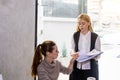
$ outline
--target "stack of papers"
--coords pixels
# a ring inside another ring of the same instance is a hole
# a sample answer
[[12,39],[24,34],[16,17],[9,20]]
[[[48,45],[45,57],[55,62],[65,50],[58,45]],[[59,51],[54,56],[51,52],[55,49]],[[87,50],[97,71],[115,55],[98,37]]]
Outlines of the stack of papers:
[[77,59],[78,62],[83,62],[91,59],[103,53],[104,52],[94,49],[88,53],[84,54],[80,54],[79,52],[80,55]]

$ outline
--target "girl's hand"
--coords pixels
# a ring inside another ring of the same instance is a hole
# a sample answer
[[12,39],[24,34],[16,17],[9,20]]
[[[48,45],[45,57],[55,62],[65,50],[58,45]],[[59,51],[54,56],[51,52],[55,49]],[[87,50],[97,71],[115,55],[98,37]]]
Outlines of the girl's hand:
[[74,61],[78,58],[79,54],[78,53],[74,53],[70,56],[72,57],[70,61],[69,67],[68,68],[72,70],[73,70]]
[[76,59],[80,56],[79,55],[77,52],[71,55],[72,57],[72,58]]
[[72,57],[71,61],[69,62],[73,63],[79,56],[79,54],[77,52],[71,55]]

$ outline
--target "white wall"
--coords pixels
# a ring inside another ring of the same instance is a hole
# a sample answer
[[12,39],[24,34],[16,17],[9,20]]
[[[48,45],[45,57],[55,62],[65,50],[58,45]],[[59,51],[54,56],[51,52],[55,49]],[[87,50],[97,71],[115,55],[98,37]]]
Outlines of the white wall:
[[70,43],[72,36],[72,35],[76,30],[76,19],[72,18],[66,18],[68,19],[64,18],[42,18],[44,19],[43,22],[43,33],[41,36],[38,31],[38,35],[39,33],[38,37],[39,37],[38,43],[40,43],[45,40],[52,40],[56,42],[59,50],[60,52],[60,54],[64,43],[66,44],[66,48],[69,49],[70,49]]
[[35,33],[34,35],[35,27],[35,0],[0,0],[0,74],[2,74],[3,78],[3,80],[33,80],[30,74],[31,64],[32,64],[32,60],[34,49],[34,39]]

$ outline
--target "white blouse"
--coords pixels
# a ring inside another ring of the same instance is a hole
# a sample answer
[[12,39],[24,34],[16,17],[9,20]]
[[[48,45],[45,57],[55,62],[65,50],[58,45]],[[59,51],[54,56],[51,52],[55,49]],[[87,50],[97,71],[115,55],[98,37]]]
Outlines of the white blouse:
[[[81,53],[79,54],[87,54],[90,50],[91,37],[91,33],[89,30],[89,32],[84,35],[85,34],[80,33],[80,35],[78,45],[78,50],[80,51],[77,51]],[[90,61],[85,61],[87,62],[79,63],[78,61],[77,66],[77,68],[80,69],[86,70],[87,69],[91,69],[90,66]],[[95,45],[95,49],[100,50],[101,50],[100,36],[99,38],[99,35],[96,39]],[[71,44],[71,48],[74,52],[75,47],[74,38],[72,38]]]

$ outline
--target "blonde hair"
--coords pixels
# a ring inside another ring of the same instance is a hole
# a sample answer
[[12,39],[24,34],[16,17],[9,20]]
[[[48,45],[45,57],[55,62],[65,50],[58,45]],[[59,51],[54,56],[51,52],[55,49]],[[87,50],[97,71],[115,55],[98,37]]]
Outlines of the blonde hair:
[[[92,33],[93,31],[91,23],[91,20],[89,16],[85,13],[83,13],[78,16],[78,20],[81,19],[86,21],[90,23],[89,28],[89,29]],[[77,23],[77,27],[76,31],[80,31],[79,26]]]

